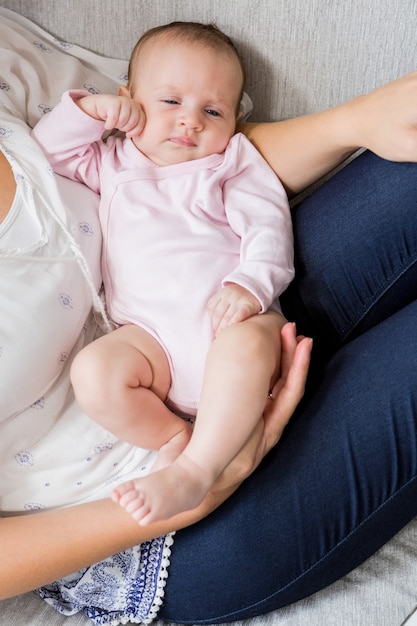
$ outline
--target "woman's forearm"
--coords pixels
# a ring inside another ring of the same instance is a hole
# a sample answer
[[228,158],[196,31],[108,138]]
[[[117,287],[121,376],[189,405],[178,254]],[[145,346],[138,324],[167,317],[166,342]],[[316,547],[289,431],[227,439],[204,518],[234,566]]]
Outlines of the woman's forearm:
[[412,72],[367,94],[361,95],[343,104],[324,111],[284,121],[264,124],[243,124],[240,128],[255,145],[280,178],[290,195],[298,193],[336,167],[358,148],[367,148],[383,158],[396,161],[417,161],[417,72]]
[[345,110],[345,105],[324,111],[279,122],[272,122],[264,124],[245,124],[240,128],[260,152],[279,177],[290,197],[301,191],[335,168],[352,154],[360,146],[353,143],[348,134],[341,128],[344,124]]
[[339,132],[344,110],[340,107],[288,120],[261,124],[243,124],[241,129],[264,157],[277,174],[291,197],[301,191],[336,167],[354,152],[359,146],[346,142],[345,135]]
[[28,515],[0,519],[0,600],[32,590],[101,560],[113,554],[148,540],[194,523],[206,515],[231,493],[226,491],[218,500],[209,496],[200,507],[192,511],[184,513],[164,522],[143,527],[139,526],[121,507],[110,500],[102,500],[68,508]]
[[412,72],[369,93],[357,97],[331,109],[280,122],[273,122],[266,124],[243,124],[239,129],[245,133],[279,176],[290,196],[301,191],[336,167],[358,148],[368,148],[383,158],[395,161],[417,161],[417,72]]

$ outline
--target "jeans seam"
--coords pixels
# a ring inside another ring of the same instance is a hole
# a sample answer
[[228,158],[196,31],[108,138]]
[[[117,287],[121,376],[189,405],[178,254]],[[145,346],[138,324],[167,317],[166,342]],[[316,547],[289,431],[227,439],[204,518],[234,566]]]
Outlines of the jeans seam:
[[[345,543],[373,517],[396,497],[405,489],[417,479],[413,477],[398,490],[388,498],[359,524],[347,535],[333,546],[328,552],[294,579],[279,590],[260,600],[236,611],[219,616],[201,620],[193,620],[193,624],[207,624],[214,623],[209,620],[222,620],[232,618],[234,621],[239,619],[239,614],[254,608],[256,606],[269,600],[275,596],[285,591],[300,580],[318,566],[336,550]],[[169,620],[170,618],[167,617],[163,619]],[[343,577],[336,579],[340,581]],[[349,571],[353,571],[358,566]],[[318,593],[321,589],[313,593]]]
[[417,263],[417,254],[412,259],[409,256],[409,262],[405,268],[404,266],[400,273],[397,272],[385,281],[385,285],[380,289],[376,295],[374,294],[372,299],[368,304],[364,305],[363,310],[357,317],[355,320],[350,323],[346,330],[341,329],[341,339],[342,343],[348,340],[350,334],[355,331],[357,327],[379,301],[395,284],[405,274]]

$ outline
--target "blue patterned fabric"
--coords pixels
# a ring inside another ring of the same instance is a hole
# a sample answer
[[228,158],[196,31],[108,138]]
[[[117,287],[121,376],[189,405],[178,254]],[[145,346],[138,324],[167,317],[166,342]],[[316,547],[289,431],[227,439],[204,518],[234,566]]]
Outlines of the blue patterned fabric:
[[169,563],[170,547],[173,542],[173,533],[150,541],[120,553],[72,575],[37,590],[38,595],[45,600],[59,613],[68,616],[81,612],[93,621],[96,626],[108,625],[115,626],[129,622],[148,624],[155,618],[162,601]]

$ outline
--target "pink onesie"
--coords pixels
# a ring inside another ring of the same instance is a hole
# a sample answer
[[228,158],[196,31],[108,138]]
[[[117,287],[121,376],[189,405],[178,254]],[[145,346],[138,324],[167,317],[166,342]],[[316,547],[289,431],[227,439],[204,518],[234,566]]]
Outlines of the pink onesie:
[[101,195],[99,214],[103,235],[102,270],[109,316],[118,324],[134,323],[144,328],[158,340],[166,352],[171,368],[172,384],[168,398],[177,408],[195,414],[200,395],[206,355],[213,336],[207,302],[226,282],[241,284],[258,298],[263,311],[269,308],[280,310],[276,300],[293,278],[293,242],[291,218],[286,193],[281,183],[257,151],[242,134],[235,134],[223,154],[214,154],[201,159],[159,168],[140,152],[130,140],[111,135],[106,142],[101,140],[104,124],[87,116],[73,101],[86,93],[75,90],[64,94],[60,103],[37,124],[34,135],[57,173],[83,182]]

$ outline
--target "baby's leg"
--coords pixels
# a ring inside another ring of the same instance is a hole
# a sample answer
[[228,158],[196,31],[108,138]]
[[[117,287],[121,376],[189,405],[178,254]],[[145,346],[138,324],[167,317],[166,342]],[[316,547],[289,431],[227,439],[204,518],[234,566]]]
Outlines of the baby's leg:
[[160,458],[156,459],[160,467],[172,462],[182,451],[188,442],[191,432],[189,426],[181,419],[173,414],[164,403],[170,384],[170,373],[168,361],[162,348],[154,338],[144,330],[133,325],[125,325],[86,346],[75,358],[71,370],[71,379],[77,399],[82,409],[93,419],[121,439],[143,448],[153,450],[162,448]]
[[117,489],[117,501],[129,511],[143,525],[169,517],[182,511],[196,507],[204,497],[217,477],[242,447],[253,431],[262,415],[269,392],[279,374],[281,350],[280,331],[285,322],[282,316],[270,312],[247,319],[223,330],[213,343],[207,356],[203,389],[193,434],[185,450],[172,465],[148,476],[131,482]]

